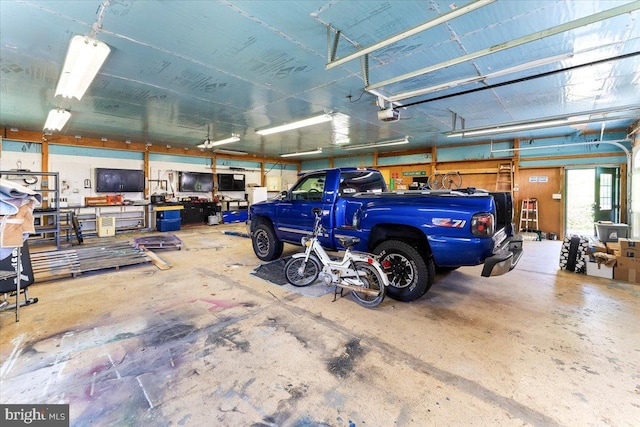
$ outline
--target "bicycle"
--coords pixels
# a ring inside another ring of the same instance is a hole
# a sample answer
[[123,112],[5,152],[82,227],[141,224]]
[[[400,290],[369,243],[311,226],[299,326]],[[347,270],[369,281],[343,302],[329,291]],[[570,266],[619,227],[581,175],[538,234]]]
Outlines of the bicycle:
[[349,290],[357,303],[365,307],[375,307],[383,301],[389,281],[376,256],[368,253],[352,251],[351,247],[359,242],[359,237],[339,237],[339,242],[345,249],[343,259],[331,259],[319,242],[318,236],[325,231],[321,224],[321,208],[314,208],[315,222],[312,234],[301,239],[305,251],[294,255],[286,264],[284,270],[285,276],[288,282],[295,286],[300,287],[311,285],[319,278],[328,286],[335,285],[334,302],[340,289],[340,294],[344,289]]
[[459,189],[462,184],[462,178],[459,172],[448,172],[443,174],[436,172],[429,176],[427,183],[428,187],[432,190],[447,189]]

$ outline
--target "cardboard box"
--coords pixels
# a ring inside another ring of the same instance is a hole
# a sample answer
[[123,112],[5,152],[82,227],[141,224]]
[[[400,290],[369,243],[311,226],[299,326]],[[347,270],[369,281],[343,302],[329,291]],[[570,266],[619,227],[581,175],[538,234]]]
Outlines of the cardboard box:
[[609,267],[602,263],[600,264],[594,261],[592,262],[593,257],[585,256],[586,270],[586,274],[590,276],[600,277],[609,279],[613,279],[614,275],[614,267]]
[[594,253],[597,252],[607,253],[607,248],[605,243],[601,242],[593,242],[590,246],[590,252]]
[[617,256],[620,256],[621,252],[620,251],[620,244],[616,242],[608,242],[606,243],[607,253]]
[[640,258],[636,258],[624,257],[620,256],[616,258],[616,266],[614,270],[614,279],[617,280],[624,281],[632,283],[640,283]]
[[633,258],[640,258],[640,240],[636,240],[625,238],[620,238],[618,242],[620,246],[620,256],[624,257]]

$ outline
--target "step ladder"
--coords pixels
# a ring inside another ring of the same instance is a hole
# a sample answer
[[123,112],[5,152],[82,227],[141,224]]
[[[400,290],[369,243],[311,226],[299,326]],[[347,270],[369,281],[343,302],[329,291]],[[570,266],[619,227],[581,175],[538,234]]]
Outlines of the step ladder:
[[497,175],[496,180],[496,186],[495,191],[508,192],[512,192],[513,190],[514,169],[512,161],[508,163],[500,163],[498,167]]
[[539,231],[538,202],[536,198],[528,198],[522,200],[522,205],[520,213],[520,222],[519,231]]

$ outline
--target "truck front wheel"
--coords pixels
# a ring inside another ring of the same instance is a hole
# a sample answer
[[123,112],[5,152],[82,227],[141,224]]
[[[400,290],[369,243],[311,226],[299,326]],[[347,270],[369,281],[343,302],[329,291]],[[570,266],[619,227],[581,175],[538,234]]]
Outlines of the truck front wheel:
[[404,242],[396,240],[390,240],[379,244],[372,253],[380,255],[380,262],[389,279],[390,285],[387,289],[387,295],[392,298],[399,301],[407,302],[415,300],[419,298],[429,290],[433,282],[433,278],[435,273],[433,259],[429,257],[422,257],[418,251],[410,245]]
[[271,225],[262,222],[261,224],[257,225],[252,234],[252,244],[255,255],[262,261],[271,261],[280,257],[283,251],[284,246],[282,241],[278,240]]

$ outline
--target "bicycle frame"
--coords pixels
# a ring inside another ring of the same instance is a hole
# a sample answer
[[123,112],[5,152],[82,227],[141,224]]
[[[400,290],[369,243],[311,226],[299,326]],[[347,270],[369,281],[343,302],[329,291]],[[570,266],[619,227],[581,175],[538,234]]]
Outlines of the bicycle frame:
[[[355,290],[359,292],[374,295],[379,294],[375,290],[362,287],[355,264],[355,262],[361,261],[371,265],[379,271],[384,287],[389,286],[387,275],[383,272],[382,268],[376,258],[372,255],[367,253],[351,251],[349,247],[345,249],[344,255],[341,260],[332,260],[326,252],[319,242],[318,236],[323,230],[320,224],[320,217],[317,215],[313,234],[302,238],[301,243],[305,248],[305,252],[294,254],[291,258],[298,258],[303,257],[307,263],[312,252],[314,253],[322,265],[322,269],[320,276],[327,285],[333,284],[346,289]],[[303,265],[300,269],[305,269]]]

